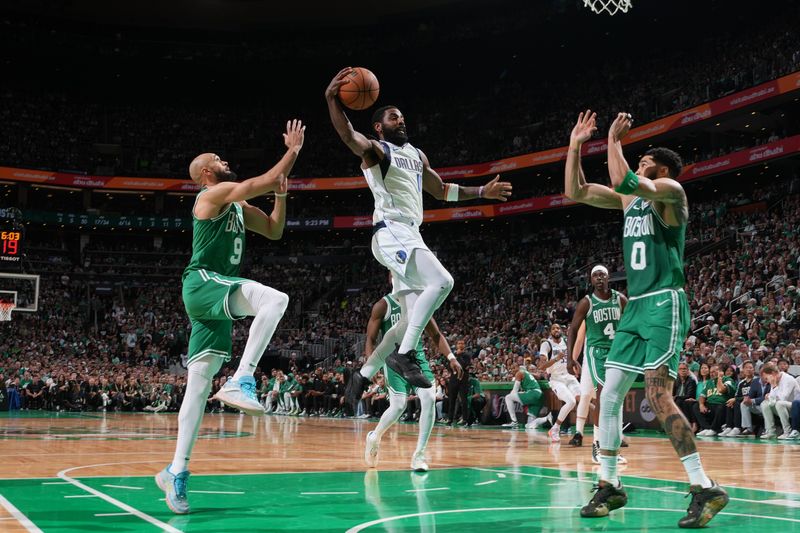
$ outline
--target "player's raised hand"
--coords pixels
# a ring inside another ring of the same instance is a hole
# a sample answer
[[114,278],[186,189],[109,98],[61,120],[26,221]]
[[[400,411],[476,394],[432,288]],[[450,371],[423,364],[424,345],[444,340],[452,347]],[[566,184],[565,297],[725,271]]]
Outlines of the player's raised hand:
[[595,131],[597,131],[596,122],[596,114],[587,109],[586,111],[580,113],[576,124],[571,132],[570,141],[570,145],[574,144],[579,146],[590,139]]
[[288,149],[294,149],[298,154],[304,144],[304,134],[306,127],[303,125],[301,120],[294,119],[294,120],[287,121],[286,131],[283,135],[285,144]]
[[629,113],[619,113],[609,129],[609,140],[614,142],[621,141],[628,133],[632,125],[633,119]]
[[333,98],[337,96],[341,87],[349,82],[348,75],[353,71],[353,67],[345,67],[333,78],[329,85],[326,89],[325,94],[326,98]]
[[512,186],[510,182],[499,182],[500,176],[499,174],[484,186],[482,197],[490,199],[499,200],[505,202],[512,193]]
[[452,371],[453,371],[459,380],[462,379],[462,378],[464,371],[457,359],[452,359],[449,363]]

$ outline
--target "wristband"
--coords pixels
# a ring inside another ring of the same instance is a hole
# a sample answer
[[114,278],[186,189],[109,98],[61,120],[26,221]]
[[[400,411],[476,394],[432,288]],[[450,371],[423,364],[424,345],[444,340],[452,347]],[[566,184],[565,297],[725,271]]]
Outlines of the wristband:
[[450,202],[457,202],[459,199],[459,191],[460,187],[456,184],[446,184],[445,189],[446,187],[445,196],[445,201]]
[[451,353],[447,355],[448,360],[451,361],[456,360],[455,354]]
[[275,193],[275,197],[279,198],[283,198],[287,197],[288,193]]
[[479,187],[478,196],[479,198],[483,198],[483,194],[485,186],[481,186]]
[[626,195],[630,195],[637,190],[639,183],[638,176],[634,172],[629,169],[625,175],[622,183],[614,189],[617,193]]

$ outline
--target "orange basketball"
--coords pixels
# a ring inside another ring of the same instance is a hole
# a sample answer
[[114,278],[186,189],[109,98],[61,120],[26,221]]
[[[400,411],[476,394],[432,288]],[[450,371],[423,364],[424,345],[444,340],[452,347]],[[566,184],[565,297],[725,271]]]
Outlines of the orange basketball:
[[379,83],[376,77],[370,70],[360,67],[355,67],[348,76],[349,81],[339,89],[339,98],[343,105],[354,110],[363,110],[372,106],[378,97],[379,93]]

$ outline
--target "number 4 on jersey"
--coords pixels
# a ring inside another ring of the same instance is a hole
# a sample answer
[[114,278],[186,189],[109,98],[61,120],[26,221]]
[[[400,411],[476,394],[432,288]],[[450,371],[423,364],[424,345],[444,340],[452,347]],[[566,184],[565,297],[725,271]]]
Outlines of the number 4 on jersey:
[[603,331],[603,334],[607,336],[610,340],[613,340],[615,336],[614,324],[610,321],[606,326]]

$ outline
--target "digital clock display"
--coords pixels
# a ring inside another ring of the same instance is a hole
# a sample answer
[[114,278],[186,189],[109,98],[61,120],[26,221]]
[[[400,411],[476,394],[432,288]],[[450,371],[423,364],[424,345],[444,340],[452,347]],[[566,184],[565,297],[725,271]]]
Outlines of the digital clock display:
[[0,230],[0,261],[9,261],[14,262],[19,261],[22,254],[22,234],[18,231],[12,231]]

